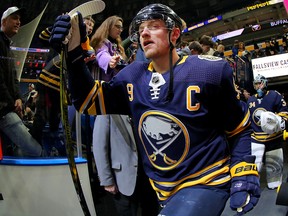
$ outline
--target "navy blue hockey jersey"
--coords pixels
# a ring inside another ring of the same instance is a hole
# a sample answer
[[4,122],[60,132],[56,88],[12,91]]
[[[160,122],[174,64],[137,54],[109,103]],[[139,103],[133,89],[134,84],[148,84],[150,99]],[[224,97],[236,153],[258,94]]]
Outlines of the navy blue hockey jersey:
[[269,111],[274,113],[280,116],[285,119],[286,122],[288,118],[288,109],[285,101],[282,95],[278,92],[274,90],[271,90],[266,92],[265,96],[262,98],[258,98],[256,94],[250,97],[247,102],[251,114],[250,119],[251,117],[251,126],[253,130],[252,135],[252,141],[256,142],[257,143],[266,143],[266,144],[278,142],[282,140],[282,136],[283,132],[281,131],[274,133],[270,135],[264,132],[261,128],[261,124],[260,117],[262,112]]
[[127,114],[132,116],[137,133],[139,152],[142,157],[145,171],[149,178],[153,187],[157,193],[159,200],[165,202],[171,196],[183,187],[197,186],[214,187],[228,185],[231,178],[229,172],[230,165],[243,160],[243,156],[251,154],[251,145],[249,114],[246,104],[238,99],[232,70],[228,63],[218,57],[206,56],[186,56],[174,67],[174,80],[173,90],[174,96],[171,101],[167,100],[170,76],[169,71],[162,74],[153,71],[153,63],[134,62],[123,69],[108,83],[93,80],[88,72],[83,73],[84,65],[79,61],[75,61],[70,69],[74,72],[69,74],[74,106],[80,111],[94,115],[101,114]]

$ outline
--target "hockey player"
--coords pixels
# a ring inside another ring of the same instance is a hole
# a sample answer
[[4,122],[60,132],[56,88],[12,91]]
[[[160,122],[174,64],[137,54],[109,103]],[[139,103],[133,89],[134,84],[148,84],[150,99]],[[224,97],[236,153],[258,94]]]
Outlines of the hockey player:
[[288,109],[285,101],[282,95],[278,92],[274,90],[267,90],[268,82],[266,78],[259,74],[254,78],[254,87],[257,93],[248,99],[248,104],[251,115],[251,123],[253,131],[252,136],[252,154],[256,156],[256,162],[259,172],[261,172],[264,153],[265,157],[266,177],[269,189],[275,189],[282,183],[283,169],[283,151],[282,146],[283,138],[282,140],[283,131],[285,128],[285,121],[287,121],[288,115]]
[[73,15],[70,22],[66,14],[57,18],[53,28],[51,43],[58,44],[68,40],[68,54],[67,63],[69,74],[69,84],[74,105],[79,111],[93,115],[118,113],[119,114],[131,115],[135,124],[137,144],[144,168],[163,208],[159,215],[172,216],[212,216],[221,214],[230,195],[230,207],[241,215],[251,210],[257,203],[260,196],[259,178],[254,159],[251,155],[251,134],[248,107],[238,99],[231,68],[228,63],[217,57],[209,56],[191,56],[179,57],[175,47],[180,40],[182,23],[178,15],[170,8],[161,4],[151,4],[140,10],[132,21],[132,31],[136,35],[147,58],[151,59],[150,63],[135,61],[124,68],[108,83],[92,78],[83,60],[83,51],[80,45],[85,39],[85,35],[81,34],[83,27],[80,14]]

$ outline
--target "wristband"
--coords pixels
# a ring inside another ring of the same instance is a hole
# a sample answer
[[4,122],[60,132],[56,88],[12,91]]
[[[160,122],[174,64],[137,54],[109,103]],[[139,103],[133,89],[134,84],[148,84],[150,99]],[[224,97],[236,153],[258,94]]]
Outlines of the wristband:
[[254,163],[241,162],[235,165],[230,169],[230,173],[232,178],[235,177],[243,176],[248,175],[254,175],[258,176],[259,175],[257,169],[257,165]]

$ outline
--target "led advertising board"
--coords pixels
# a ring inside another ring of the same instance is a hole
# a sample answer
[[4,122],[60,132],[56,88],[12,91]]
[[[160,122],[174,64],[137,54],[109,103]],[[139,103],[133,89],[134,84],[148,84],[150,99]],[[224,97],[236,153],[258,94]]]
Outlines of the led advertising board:
[[288,74],[288,53],[283,53],[285,54],[281,54],[270,56],[260,58],[252,59],[252,63],[253,75],[254,77],[260,74],[266,77],[267,78],[271,78],[283,76],[287,76]]

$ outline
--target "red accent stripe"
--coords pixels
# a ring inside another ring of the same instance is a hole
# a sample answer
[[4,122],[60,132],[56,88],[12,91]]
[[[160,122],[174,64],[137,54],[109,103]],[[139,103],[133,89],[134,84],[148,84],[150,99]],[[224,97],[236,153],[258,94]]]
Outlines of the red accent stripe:
[[4,159],[3,158],[2,145],[2,139],[0,135],[0,160]]
[[288,11],[288,0],[284,0],[283,2],[286,10],[287,13]]

